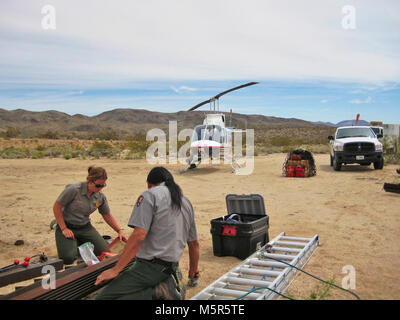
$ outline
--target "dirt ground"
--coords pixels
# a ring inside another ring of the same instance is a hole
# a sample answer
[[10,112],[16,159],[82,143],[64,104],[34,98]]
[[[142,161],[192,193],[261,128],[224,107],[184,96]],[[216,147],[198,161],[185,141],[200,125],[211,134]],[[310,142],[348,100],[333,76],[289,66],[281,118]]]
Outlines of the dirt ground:
[[[269,235],[271,239],[283,232],[290,236],[307,237],[319,235],[320,245],[304,269],[326,280],[332,280],[339,286],[346,274],[342,273],[344,266],[352,265],[356,273],[356,293],[363,299],[400,299],[400,214],[400,195],[387,193],[383,189],[383,182],[400,182],[394,165],[389,165],[380,170],[356,165],[343,167],[342,171],[336,173],[329,165],[329,154],[314,155],[317,166],[317,176],[310,178],[286,178],[282,176],[282,166],[286,153],[255,157],[255,168],[253,174],[243,176],[233,174],[229,165],[201,165],[198,169],[181,174],[184,165],[165,165],[174,174],[175,179],[194,206],[201,250],[200,263],[201,276],[197,287],[188,289],[186,298],[190,298],[241,262],[237,257],[214,257],[209,221],[226,214],[225,195],[232,193],[237,194],[258,193],[264,196],[266,210],[270,220]],[[2,212],[0,219],[0,266],[8,265],[15,259],[44,252],[49,256],[56,256],[54,232],[48,227],[53,218],[52,207],[55,200],[66,184],[85,180],[88,166],[93,164],[107,168],[109,178],[104,192],[108,199],[112,213],[128,235],[132,232],[126,225],[137,197],[146,187],[145,181],[148,171],[154,166],[143,160],[105,160],[25,159],[10,160],[0,159],[0,178],[1,184],[0,197]],[[324,287],[320,282],[300,273],[287,292],[296,299],[307,299],[322,292]],[[103,234],[116,235],[97,212],[92,215],[92,223]],[[354,299],[354,297],[343,291],[330,289],[326,299]],[[188,270],[188,255],[186,249],[179,264],[186,279]],[[14,286],[0,287],[0,295],[11,291]],[[24,239],[25,245],[15,246],[15,240]]]

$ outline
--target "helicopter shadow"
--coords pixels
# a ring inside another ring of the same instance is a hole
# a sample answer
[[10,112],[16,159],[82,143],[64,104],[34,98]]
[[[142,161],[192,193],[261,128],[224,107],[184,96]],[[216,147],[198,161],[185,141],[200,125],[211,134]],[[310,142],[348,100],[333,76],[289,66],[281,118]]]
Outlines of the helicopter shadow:
[[201,176],[215,173],[216,172],[221,172],[221,168],[211,167],[203,167],[199,168],[191,169],[187,170],[183,170],[179,171],[180,176],[181,175],[192,176]]

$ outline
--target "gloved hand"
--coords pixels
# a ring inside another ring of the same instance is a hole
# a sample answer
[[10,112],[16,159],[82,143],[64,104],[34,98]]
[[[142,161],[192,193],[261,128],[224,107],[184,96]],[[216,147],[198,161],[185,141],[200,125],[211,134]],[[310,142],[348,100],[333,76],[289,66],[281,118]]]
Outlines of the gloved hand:
[[198,271],[196,272],[191,276],[189,272],[188,282],[188,286],[193,287],[198,285],[199,272]]
[[198,278],[190,278],[189,276],[188,282],[188,286],[193,287],[198,285]]

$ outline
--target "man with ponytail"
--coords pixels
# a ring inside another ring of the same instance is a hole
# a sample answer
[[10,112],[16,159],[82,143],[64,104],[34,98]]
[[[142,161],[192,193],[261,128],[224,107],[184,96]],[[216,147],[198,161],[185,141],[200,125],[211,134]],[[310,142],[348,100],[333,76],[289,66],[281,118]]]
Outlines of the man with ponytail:
[[[104,281],[114,279],[96,298],[100,300],[126,299],[133,300],[139,300],[162,299],[166,300],[181,299],[175,275],[178,268],[178,264],[187,243],[189,248],[189,279],[195,279],[199,277],[198,265],[199,257],[199,248],[193,208],[189,200],[183,195],[180,187],[175,182],[171,173],[163,167],[155,167],[149,173],[147,179],[148,190],[142,193],[138,198],[134,206],[128,225],[134,229],[117,264],[112,268],[99,275],[95,283],[97,285]],[[121,272],[134,257],[135,261],[127,271]]]

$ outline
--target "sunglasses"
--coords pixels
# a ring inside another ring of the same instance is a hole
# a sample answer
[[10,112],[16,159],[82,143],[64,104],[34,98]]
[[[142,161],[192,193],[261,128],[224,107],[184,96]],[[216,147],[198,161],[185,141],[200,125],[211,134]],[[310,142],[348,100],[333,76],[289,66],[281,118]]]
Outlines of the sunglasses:
[[96,188],[102,188],[106,187],[106,184],[102,185],[104,184],[94,184]]

